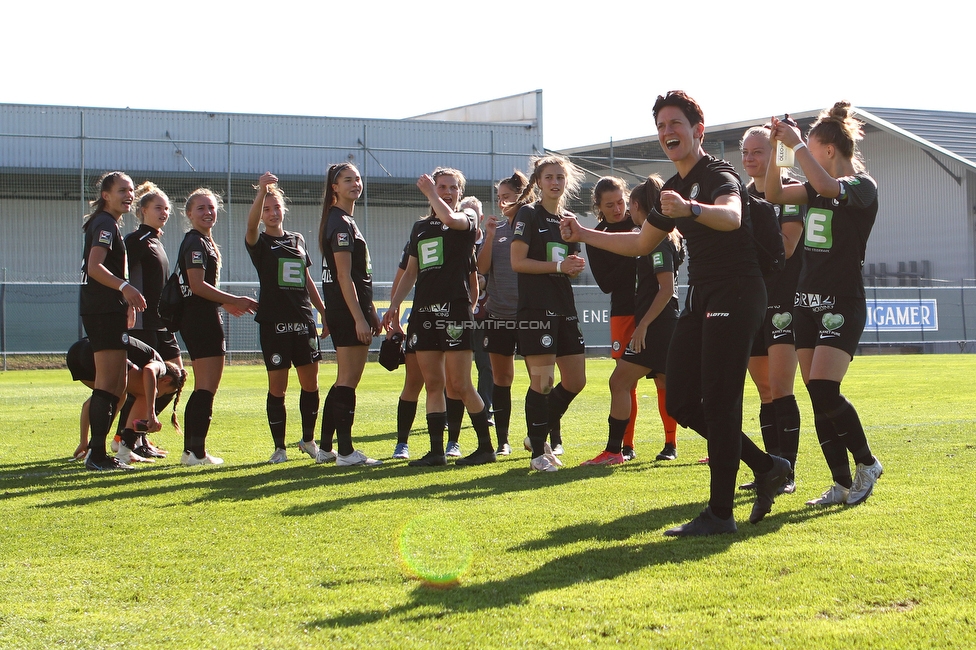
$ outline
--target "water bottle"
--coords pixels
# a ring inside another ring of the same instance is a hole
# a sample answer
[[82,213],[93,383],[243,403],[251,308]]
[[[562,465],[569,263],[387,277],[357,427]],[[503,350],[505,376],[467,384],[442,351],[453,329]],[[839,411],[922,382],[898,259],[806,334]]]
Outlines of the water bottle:
[[[790,168],[794,166],[795,162],[795,157],[793,149],[787,146],[782,141],[778,141],[776,149],[776,166]],[[789,114],[785,114],[783,122],[791,126],[798,126],[789,116]]]

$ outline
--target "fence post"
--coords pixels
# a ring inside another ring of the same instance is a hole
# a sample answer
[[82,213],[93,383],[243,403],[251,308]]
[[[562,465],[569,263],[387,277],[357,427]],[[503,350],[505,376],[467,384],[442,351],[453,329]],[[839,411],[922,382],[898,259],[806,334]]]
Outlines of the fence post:
[[2,270],[2,284],[0,284],[0,350],[2,350],[2,359],[3,371],[7,370],[6,338],[5,315],[5,306],[6,288],[7,270],[5,266]]
[[964,280],[961,280],[960,284],[961,298],[961,310],[963,330],[963,337],[964,341],[968,341],[967,325],[966,318],[966,308],[965,289]]

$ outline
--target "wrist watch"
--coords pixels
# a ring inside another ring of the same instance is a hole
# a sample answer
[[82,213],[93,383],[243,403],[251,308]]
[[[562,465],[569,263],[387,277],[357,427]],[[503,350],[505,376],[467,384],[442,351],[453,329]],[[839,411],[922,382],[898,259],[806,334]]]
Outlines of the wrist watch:
[[691,201],[690,209],[693,217],[696,218],[700,217],[702,213],[702,207],[699,203],[695,201]]

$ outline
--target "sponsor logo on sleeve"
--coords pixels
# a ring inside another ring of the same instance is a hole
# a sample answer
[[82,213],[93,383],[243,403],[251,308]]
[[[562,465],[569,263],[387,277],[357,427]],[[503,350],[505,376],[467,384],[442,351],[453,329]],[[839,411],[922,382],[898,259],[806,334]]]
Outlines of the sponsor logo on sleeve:
[[350,247],[350,242],[348,233],[337,233],[337,247]]
[[514,233],[516,236],[521,235],[523,234],[525,226],[525,222],[521,221],[515,225]]
[[191,251],[191,263],[195,265],[202,265],[204,258],[202,251]]
[[112,246],[113,237],[113,233],[108,230],[103,230],[99,232],[98,243],[103,244],[108,246]]

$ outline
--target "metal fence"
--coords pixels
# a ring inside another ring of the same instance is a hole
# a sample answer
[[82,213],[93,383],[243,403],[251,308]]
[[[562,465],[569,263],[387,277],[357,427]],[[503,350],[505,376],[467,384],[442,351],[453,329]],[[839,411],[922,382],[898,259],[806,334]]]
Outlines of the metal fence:
[[[868,318],[860,341],[862,352],[893,349],[902,352],[976,352],[976,286],[948,287],[868,287],[867,292]],[[0,282],[0,354],[3,370],[7,370],[9,360],[30,355],[62,355],[83,333],[78,311],[79,285],[74,283],[38,283]],[[609,350],[609,298],[594,285],[576,285],[574,289],[581,326],[590,354],[606,354]],[[223,314],[228,358],[256,358],[260,349],[257,323],[250,317],[236,318]],[[379,283],[374,287],[377,309],[382,313],[389,304],[390,283]],[[257,282],[222,284],[233,293],[257,297]],[[322,348],[327,354],[334,351],[330,338],[322,340]],[[405,304],[402,313],[404,325],[409,314],[409,305]],[[371,348],[377,351],[380,340],[375,339]],[[680,288],[683,299],[686,288],[683,284]]]

